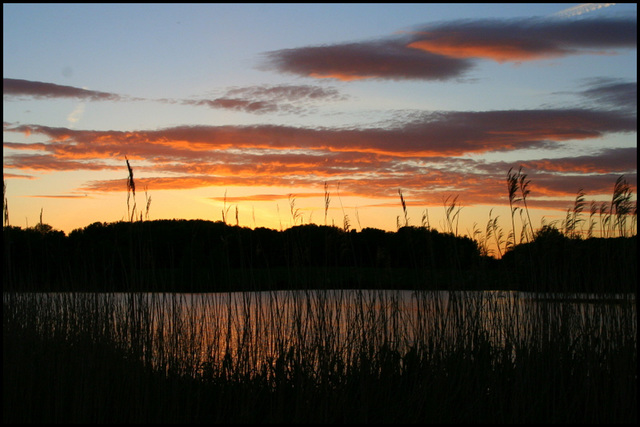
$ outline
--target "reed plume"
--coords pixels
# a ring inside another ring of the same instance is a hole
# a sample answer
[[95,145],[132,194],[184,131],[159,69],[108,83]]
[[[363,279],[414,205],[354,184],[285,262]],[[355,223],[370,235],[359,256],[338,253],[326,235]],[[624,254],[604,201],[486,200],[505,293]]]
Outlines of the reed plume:
[[[452,234],[457,236],[458,234],[459,214],[462,208],[463,207],[457,206],[457,202],[458,196],[455,196],[451,201],[451,196],[447,196],[444,201],[446,221],[447,221],[448,232]],[[455,222],[455,227],[453,226]]]
[[324,187],[324,224],[326,227],[327,223],[327,216],[330,203],[330,193],[328,189],[328,184],[325,180]]
[[504,234],[502,230],[498,225],[498,220],[499,216],[492,219],[492,215],[493,209],[491,209],[489,213],[489,219],[487,223],[486,229],[487,239],[490,239],[491,236],[493,236],[496,246],[498,252],[499,258],[502,258],[502,252],[501,247],[504,243]]
[[292,224],[293,226],[297,225],[299,219],[302,224],[302,214],[300,213],[300,209],[295,207],[295,203],[296,199],[294,194],[289,194],[288,199],[289,199],[290,211],[292,218]]
[[227,199],[227,190],[225,190],[223,201],[222,215],[222,219],[223,223],[227,224],[227,216],[228,212],[231,207],[232,206],[227,207],[226,205]]
[[633,208],[631,188],[624,176],[620,176],[616,181],[612,198],[610,213],[615,216],[615,222],[613,226],[614,232],[617,227],[619,237],[626,237],[627,233],[626,227],[628,215],[634,212]]
[[[130,222],[133,222],[135,218],[136,205],[135,196],[135,184],[133,172],[132,168],[129,161],[127,157],[125,156],[126,163],[128,171],[127,186],[127,206]],[[133,199],[133,206],[130,210],[130,200]]]
[[404,224],[407,228],[409,225],[409,221],[407,209],[406,205],[401,189],[398,189],[398,193],[400,197],[402,207],[405,221]]
[[563,222],[564,226],[564,232],[568,237],[577,238],[579,237],[578,225],[584,221],[580,216],[583,210],[586,203],[585,200],[585,195],[584,190],[580,189],[575,199],[573,208],[567,210],[566,218]]
[[3,226],[8,226],[9,224],[9,214],[8,201],[6,195],[6,184],[3,177]]
[[517,197],[517,194],[519,186],[519,182],[518,173],[512,172],[514,168],[510,168],[507,175],[507,180],[508,194],[510,209],[512,226],[512,230],[509,235],[512,239],[510,243],[508,238],[508,245],[513,248],[516,244],[516,237],[515,218],[515,212],[519,209],[515,206],[521,199]]
[[522,173],[522,165],[518,172],[518,185],[520,189],[521,194],[526,213],[529,226],[530,232],[529,240],[533,239],[534,235],[531,219],[530,217],[526,200],[527,197],[530,193],[529,185],[531,181],[526,179],[527,175]]

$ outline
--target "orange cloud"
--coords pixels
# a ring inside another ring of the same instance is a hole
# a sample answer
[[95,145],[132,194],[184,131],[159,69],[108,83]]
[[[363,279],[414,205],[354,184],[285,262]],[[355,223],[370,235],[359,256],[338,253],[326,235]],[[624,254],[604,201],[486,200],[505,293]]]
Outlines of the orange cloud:
[[606,18],[583,20],[534,19],[458,21],[437,25],[414,32],[407,46],[435,54],[462,59],[489,59],[497,62],[518,61],[530,61],[576,54],[603,54],[608,49],[636,47],[637,41],[637,24],[635,18]]
[[572,139],[597,138],[611,133],[636,131],[635,115],[626,110],[564,109],[474,112],[446,112],[432,113],[384,128],[308,128],[268,125],[242,126],[180,126],[155,130],[119,131],[78,130],[31,125],[5,125],[5,133],[28,131],[49,140],[32,144],[5,142],[4,170],[66,171],[71,170],[123,170],[123,179],[89,181],[78,190],[84,193],[126,191],[124,155],[132,161],[137,183],[152,190],[210,187],[255,186],[321,188],[324,182],[340,186],[341,192],[375,198],[397,198],[397,188],[402,188],[410,205],[442,205],[444,197],[455,193],[463,204],[500,204],[505,202],[507,169],[522,165],[529,173],[533,183],[531,206],[548,202],[535,199],[544,195],[555,198],[574,195],[580,187],[589,192],[608,192],[617,175],[626,175],[634,187],[637,173],[637,148],[608,149],[590,156],[531,160],[524,162],[483,162],[461,157],[465,154],[538,147],[553,148],[555,143]]
[[368,79],[375,78],[375,75],[363,75],[343,74],[336,72],[329,71],[324,73],[316,72],[309,72],[309,77],[321,79],[333,79],[343,81],[351,81]]
[[183,126],[147,131],[88,131],[30,125],[23,125],[5,129],[5,132],[22,132],[26,130],[49,137],[51,142],[32,145],[8,145],[12,149],[42,150],[63,158],[110,158],[127,155],[133,158],[151,158],[160,163],[171,163],[178,159],[214,162],[219,153],[232,149],[251,149],[259,152],[293,150],[322,155],[354,152],[399,158],[422,157],[445,157],[512,149],[539,147],[552,147],[555,142],[596,138],[612,133],[636,131],[637,123],[635,116],[623,111],[583,109],[541,109],[476,112],[445,112],[424,114],[421,118],[387,128],[358,128],[350,129],[306,128],[277,125],[233,126]]
[[529,61],[543,59],[559,56],[567,52],[539,51],[531,51],[522,46],[506,42],[499,44],[472,44],[462,41],[454,39],[440,40],[428,40],[416,41],[408,44],[408,47],[418,49],[436,54],[457,58],[482,58],[491,59],[497,62],[518,61]]
[[286,73],[319,78],[331,78],[344,81],[364,79],[379,79],[402,80],[408,79],[439,80],[459,78],[472,68],[476,59],[488,59],[500,62],[515,61],[522,62],[578,54],[593,54],[614,53],[616,49],[637,47],[637,23],[635,17],[617,17],[575,20],[557,19],[473,20],[447,22],[417,29],[402,36],[359,43],[345,43],[326,46],[311,46],[268,52],[264,55],[266,60],[262,67]]
[[588,174],[605,174],[614,172],[621,174],[627,174],[637,172],[637,147],[632,147],[628,148],[604,149],[600,154],[596,155],[557,159],[545,159],[523,162],[524,166],[531,169],[535,169],[544,170],[552,172],[566,172]]

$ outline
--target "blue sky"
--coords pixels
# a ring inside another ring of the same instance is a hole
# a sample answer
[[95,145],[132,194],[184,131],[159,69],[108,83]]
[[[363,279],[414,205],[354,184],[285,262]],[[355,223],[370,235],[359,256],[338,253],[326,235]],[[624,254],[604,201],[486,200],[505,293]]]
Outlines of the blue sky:
[[[238,208],[239,225],[281,228],[298,221],[324,224],[324,182],[332,195],[330,222],[342,226],[347,216],[353,228],[372,227],[394,230],[402,213],[398,193],[400,188],[408,206],[411,225],[419,225],[426,211],[434,228],[443,229],[443,201],[457,196],[463,235],[476,223],[483,227],[490,213],[509,219],[505,179],[508,169],[521,167],[531,181],[530,204],[534,226],[562,219],[581,188],[589,201],[609,200],[615,179],[622,174],[637,192],[637,6],[633,4],[542,4],[157,4],[3,4],[3,168],[11,225],[34,226],[42,212],[44,222],[67,232],[97,221],[116,221],[127,218],[125,156],[130,160],[138,186],[138,206],[145,205],[144,187],[151,198],[150,219],[177,218],[221,219],[222,210]],[[290,213],[292,199],[302,215],[295,220]]]

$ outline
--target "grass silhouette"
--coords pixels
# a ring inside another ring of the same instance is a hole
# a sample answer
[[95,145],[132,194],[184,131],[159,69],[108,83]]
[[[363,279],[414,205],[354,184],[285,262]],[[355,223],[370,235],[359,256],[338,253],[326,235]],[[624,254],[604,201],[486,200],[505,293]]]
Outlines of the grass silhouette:
[[[634,213],[629,185],[621,178],[616,183],[611,203],[601,210],[600,224],[609,237],[582,239],[580,232],[583,201],[580,195],[561,228],[549,223],[534,233],[527,215],[520,244],[515,245],[515,207],[528,196],[526,175],[511,172],[513,229],[507,239],[490,214],[484,237],[457,237],[457,200],[446,200],[449,233],[409,225],[404,198],[399,190],[405,220],[395,233],[371,229],[357,231],[330,226],[299,225],[286,230],[248,229],[216,221],[143,221],[128,204],[129,221],[111,224],[95,224],[66,236],[42,225],[26,230],[4,227],[3,316],[3,423],[185,422],[381,422],[450,423],[637,422],[637,267]],[[499,260],[487,256],[486,242],[493,238],[504,253]],[[133,172],[129,164],[128,190],[134,195]],[[183,284],[208,283],[206,288],[179,288]],[[291,216],[296,220],[295,197],[290,197]],[[325,186],[325,217],[331,196]],[[503,287],[512,291],[486,291]]]
[[400,294],[386,291],[306,291],[253,294],[115,294],[12,294],[3,298],[3,422],[633,422],[637,415],[635,298],[622,297],[610,302],[540,301],[512,294],[422,292],[414,294],[411,317]]

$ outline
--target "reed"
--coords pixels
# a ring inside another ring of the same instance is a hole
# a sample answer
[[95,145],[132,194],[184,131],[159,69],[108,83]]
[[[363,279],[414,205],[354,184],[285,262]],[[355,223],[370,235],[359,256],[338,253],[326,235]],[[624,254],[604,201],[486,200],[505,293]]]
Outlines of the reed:
[[6,195],[6,183],[3,177],[3,227],[9,226],[9,214],[8,201]]
[[[135,193],[136,191],[135,182],[132,168],[127,157],[125,156],[126,163],[128,171],[127,183],[127,208],[129,221],[132,222],[135,220],[136,216],[136,208],[137,210]],[[133,206],[130,206],[131,200],[132,199]]]
[[[622,296],[610,303],[570,301],[551,294],[487,293],[470,292],[324,291],[307,290],[209,294],[5,294],[3,299],[4,421],[97,422],[504,422],[633,422],[636,418],[636,324],[635,299]],[[25,390],[38,390],[35,394],[25,396]]]
[[515,212],[519,209],[516,205],[521,199],[517,197],[517,192],[519,187],[518,180],[518,173],[512,172],[513,168],[510,168],[507,174],[507,181],[508,197],[510,208],[511,219],[512,229],[507,240],[509,247],[515,247],[516,243],[516,237],[515,216]]
[[527,180],[527,175],[522,172],[522,165],[517,173],[518,179],[518,186],[520,190],[521,198],[524,205],[527,218],[525,225],[523,228],[523,233],[527,229],[526,225],[529,224],[528,232],[530,232],[529,236],[526,237],[527,241],[531,241],[534,237],[535,233],[533,229],[533,225],[530,217],[527,202],[527,197],[530,193],[530,189],[529,186],[532,180]]
[[327,217],[331,199],[330,197],[330,193],[327,182],[325,182],[324,185],[324,225],[327,226]]
[[[320,238],[308,243],[298,227],[283,232],[286,288],[297,284],[297,289],[204,293],[135,292],[133,286],[126,292],[3,292],[3,423],[18,422],[176,422],[317,422],[459,423],[464,422],[540,423],[547,422],[637,422],[637,321],[635,293],[587,295],[550,292],[420,290],[430,277],[418,276],[404,280],[397,270],[377,269],[372,284],[383,274],[394,274],[398,289],[365,289],[360,282],[355,289],[314,289],[309,270],[328,277],[332,259],[344,260],[343,251],[354,259],[345,272],[360,268],[344,207],[345,229],[309,227]],[[205,254],[186,252],[182,272],[192,277],[174,277],[173,282],[195,280],[194,257],[204,257],[211,265],[209,281],[255,283],[254,254],[240,250],[257,234],[243,234],[242,229],[221,223],[227,233],[217,237],[219,250]],[[153,225],[124,223],[128,244],[102,265],[85,265],[87,278],[106,274],[131,251],[123,280],[132,285],[155,283],[165,274],[150,263],[150,243],[140,227]],[[631,226],[617,215],[632,215],[628,189],[622,179],[608,209],[610,232],[621,235]],[[555,227],[543,227],[529,244],[549,242],[553,248],[577,242],[580,209],[571,212],[571,239]],[[399,191],[406,223],[395,235],[404,242],[432,245],[441,235],[425,226],[419,229],[410,228],[403,193]],[[566,261],[568,270],[578,265],[601,263],[612,281],[636,259],[611,260],[604,251],[600,261],[583,256]],[[500,256],[515,252],[490,212],[483,241],[495,240]],[[510,194],[513,230],[517,189],[525,200],[529,182],[510,172],[515,191]],[[197,228],[189,228],[180,235],[187,248],[196,248],[195,242],[210,237]],[[457,235],[457,199],[445,202],[448,230]],[[408,244],[400,255],[406,263],[418,265],[417,246]],[[518,264],[502,281],[531,276],[529,270]],[[452,262],[451,283],[462,277],[461,260]],[[294,225],[298,219],[293,196],[289,202]],[[325,218],[330,195],[325,186]],[[267,276],[279,273],[267,263]],[[338,235],[342,246],[328,244]],[[457,256],[447,245],[445,255]],[[494,283],[485,283],[479,288],[490,289]],[[51,235],[38,233],[39,240]]]
[[457,205],[458,196],[453,197],[453,199],[449,196],[445,198],[444,203],[446,223],[446,228],[447,232],[456,236],[458,235],[459,215],[462,207]]
[[[407,227],[409,226],[409,221],[406,203],[403,196],[401,189],[398,189],[398,193],[400,198],[402,208],[404,216],[404,226]],[[398,225],[397,227],[398,229],[400,228],[399,221],[399,217],[397,220]]]
[[566,216],[563,222],[563,230],[565,235],[572,238],[580,238],[580,231],[578,227],[584,220],[580,217],[586,203],[585,200],[585,195],[584,190],[580,189],[575,199],[573,208],[567,210]]
[[637,216],[637,200],[635,204],[635,210],[632,200],[632,194],[630,186],[623,176],[620,176],[616,181],[613,192],[610,211],[612,215],[615,215],[615,221],[613,225],[614,232],[617,227],[618,235],[623,237],[627,235],[627,219],[629,215],[633,213],[635,219]]

